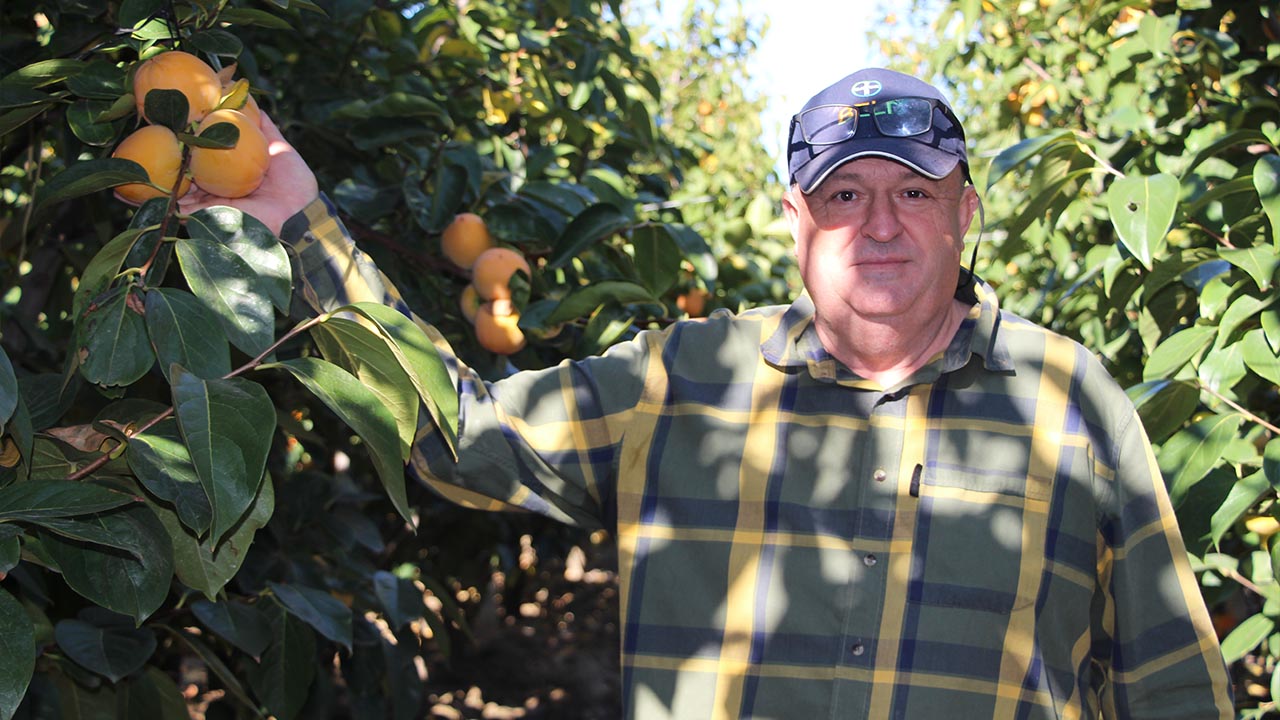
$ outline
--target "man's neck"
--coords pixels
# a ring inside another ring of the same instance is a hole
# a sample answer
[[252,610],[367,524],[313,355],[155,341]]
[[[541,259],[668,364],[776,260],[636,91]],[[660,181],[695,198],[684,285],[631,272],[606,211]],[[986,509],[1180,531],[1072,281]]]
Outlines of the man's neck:
[[857,374],[887,389],[895,385],[929,363],[931,359],[948,347],[961,323],[971,307],[955,299],[941,316],[916,327],[903,327],[899,321],[882,321],[853,318],[845,327],[833,328],[826,324],[821,316],[815,319],[818,336],[827,351]]

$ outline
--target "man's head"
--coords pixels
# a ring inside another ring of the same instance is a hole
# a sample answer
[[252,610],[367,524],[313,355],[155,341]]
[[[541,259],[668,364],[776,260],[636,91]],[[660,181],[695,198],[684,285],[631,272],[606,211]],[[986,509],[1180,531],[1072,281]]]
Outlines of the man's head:
[[865,157],[881,157],[896,161],[931,179],[942,179],[960,165],[965,179],[970,179],[963,129],[943,95],[928,83],[904,74],[880,68],[870,68],[857,71],[818,93],[792,118],[788,148],[788,166],[791,183],[807,194],[820,184],[832,171],[850,161]]

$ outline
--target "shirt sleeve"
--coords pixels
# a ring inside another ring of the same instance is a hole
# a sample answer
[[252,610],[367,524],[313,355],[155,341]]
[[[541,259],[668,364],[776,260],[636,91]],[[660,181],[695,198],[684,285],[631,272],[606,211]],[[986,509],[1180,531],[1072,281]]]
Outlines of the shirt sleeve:
[[1096,472],[1103,481],[1104,511],[1099,523],[1099,600],[1095,606],[1094,659],[1109,669],[1109,685],[1103,690],[1104,717],[1163,720],[1235,717],[1230,682],[1218,642],[1184,546],[1162,476],[1135,410],[1123,398],[1116,405],[1127,409],[1112,440],[1110,457],[1102,458]]
[[357,248],[326,197],[321,196],[285,223],[280,236],[297,256],[294,315],[312,315],[356,302],[374,301],[392,307],[414,321],[431,339],[454,380],[459,402],[459,433],[456,462],[426,410],[419,412],[419,427],[408,467],[411,473],[447,499],[469,507],[491,510],[523,510],[541,513],[561,521],[587,527],[609,526],[615,514],[614,485],[622,439],[644,387],[650,342],[643,337],[616,346],[599,358],[564,362],[553,368],[522,372],[490,384],[460,361],[439,330],[410,311],[394,286],[367,255]]

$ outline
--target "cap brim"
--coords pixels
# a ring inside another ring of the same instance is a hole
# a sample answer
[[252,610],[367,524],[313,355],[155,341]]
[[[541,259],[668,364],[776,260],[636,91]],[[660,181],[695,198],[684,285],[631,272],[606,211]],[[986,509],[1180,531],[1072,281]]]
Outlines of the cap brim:
[[[923,176],[936,180],[946,177],[960,165],[960,159],[954,153],[925,144],[899,138],[856,138],[845,144],[825,147],[802,167],[795,172],[794,179],[803,193],[809,194],[835,170],[848,162],[864,157],[881,157],[899,162]],[[858,147],[856,151],[851,151],[845,145]]]

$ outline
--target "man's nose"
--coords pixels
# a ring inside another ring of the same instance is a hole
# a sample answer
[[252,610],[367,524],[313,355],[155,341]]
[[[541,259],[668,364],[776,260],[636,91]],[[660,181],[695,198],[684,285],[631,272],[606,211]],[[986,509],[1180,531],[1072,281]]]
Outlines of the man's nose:
[[866,236],[878,242],[888,242],[894,239],[902,228],[897,213],[897,209],[891,199],[877,194],[869,199],[862,231]]

